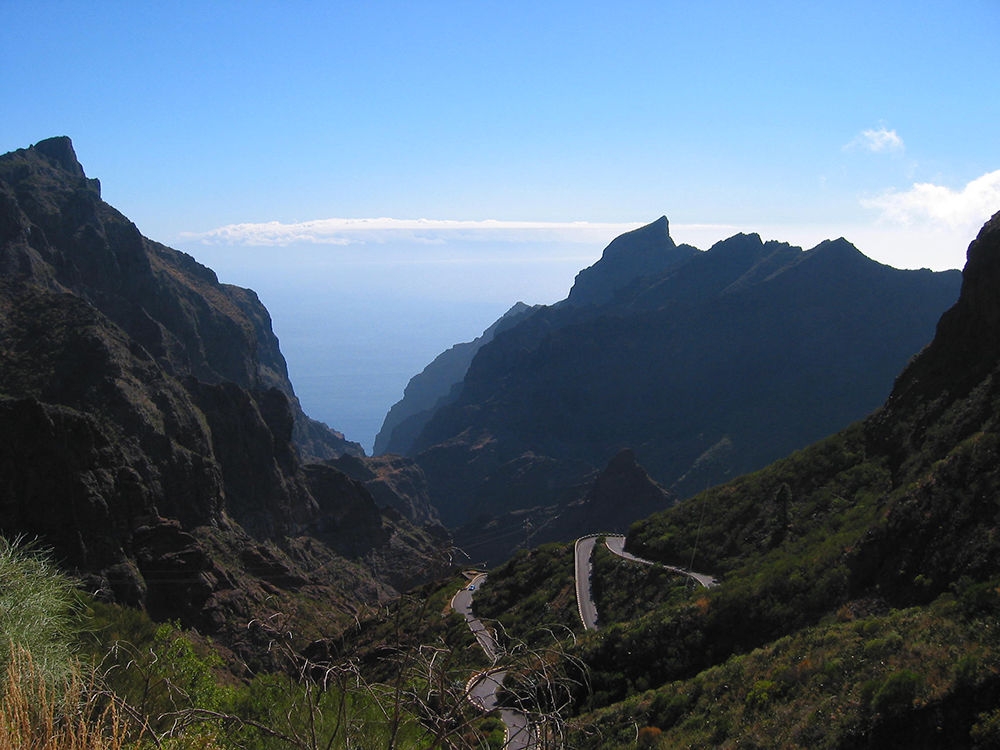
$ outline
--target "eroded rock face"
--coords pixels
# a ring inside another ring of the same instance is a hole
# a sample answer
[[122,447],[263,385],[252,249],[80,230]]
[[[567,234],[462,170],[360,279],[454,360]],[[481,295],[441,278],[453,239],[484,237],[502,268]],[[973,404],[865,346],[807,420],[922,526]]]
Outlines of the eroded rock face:
[[[370,495],[333,467],[322,467],[324,482],[303,470],[294,436],[306,434],[305,453],[321,459],[364,452],[300,412],[267,312],[252,291],[219,283],[214,273],[186,255],[144,238],[133,224],[101,199],[99,183],[86,177],[67,138],[56,138],[0,157],[0,534],[36,536],[53,548],[57,559],[103,596],[148,607],[152,613],[213,632],[228,627],[231,636],[268,597],[308,586],[346,613],[368,597],[386,596],[392,590],[346,556],[361,560],[406,525],[382,517]],[[312,534],[350,541],[339,555]],[[405,526],[413,545],[431,547],[430,539]]]

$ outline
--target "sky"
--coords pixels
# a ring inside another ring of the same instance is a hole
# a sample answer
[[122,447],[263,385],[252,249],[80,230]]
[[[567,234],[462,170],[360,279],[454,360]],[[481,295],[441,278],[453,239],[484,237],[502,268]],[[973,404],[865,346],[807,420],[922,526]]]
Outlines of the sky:
[[104,198],[135,222],[145,235],[190,253],[219,272],[221,280],[254,287],[269,307],[305,410],[366,444],[409,377],[449,344],[473,338],[515,301],[549,303],[565,297],[576,271],[594,262],[613,236],[666,214],[674,238],[704,248],[741,230],[807,247],[843,235],[872,258],[901,268],[961,268],[969,242],[1000,201],[1000,1],[988,0],[933,2],[549,2],[308,2],[61,2],[0,0],[0,153],[56,135],[69,135],[89,176],[101,179]]

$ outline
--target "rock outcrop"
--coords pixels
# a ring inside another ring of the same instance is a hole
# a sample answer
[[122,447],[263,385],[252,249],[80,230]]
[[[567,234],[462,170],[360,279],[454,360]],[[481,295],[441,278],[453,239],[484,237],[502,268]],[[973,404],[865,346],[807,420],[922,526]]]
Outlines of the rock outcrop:
[[352,479],[361,483],[381,507],[389,506],[416,525],[440,525],[436,510],[431,503],[425,477],[421,468],[410,458],[389,454],[372,457],[361,457],[346,455],[324,462],[328,465],[340,470]]

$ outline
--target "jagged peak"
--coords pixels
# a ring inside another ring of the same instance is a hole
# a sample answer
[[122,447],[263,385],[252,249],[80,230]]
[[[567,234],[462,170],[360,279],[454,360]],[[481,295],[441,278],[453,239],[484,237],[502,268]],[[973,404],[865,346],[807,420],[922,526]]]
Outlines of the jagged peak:
[[627,246],[631,246],[637,239],[647,242],[659,242],[670,247],[675,245],[669,233],[669,222],[666,216],[662,215],[659,219],[623,234],[613,240],[604,251],[603,258]]
[[600,260],[593,265],[579,272],[567,300],[572,305],[602,304],[613,298],[614,292],[639,277],[662,270],[691,253],[686,247],[679,249],[670,236],[667,216],[662,216],[653,222],[616,237],[605,249]]
[[71,139],[67,136],[57,136],[40,141],[30,148],[45,157],[51,164],[74,176],[85,177],[84,169],[78,160]]
[[806,256],[816,256],[821,255],[860,259],[871,261],[871,259],[866,256],[852,243],[843,237],[825,240],[821,242],[813,248],[806,252]]

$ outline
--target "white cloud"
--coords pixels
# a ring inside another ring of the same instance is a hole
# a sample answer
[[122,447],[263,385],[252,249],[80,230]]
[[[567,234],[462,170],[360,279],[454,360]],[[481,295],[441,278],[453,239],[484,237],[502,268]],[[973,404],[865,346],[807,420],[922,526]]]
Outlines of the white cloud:
[[199,233],[183,232],[180,239],[210,245],[284,246],[295,244],[328,244],[381,243],[391,241],[404,241],[419,244],[441,244],[451,241],[480,241],[590,243],[609,241],[619,234],[641,226],[637,223],[546,222],[428,220],[424,219],[406,220],[382,218],[349,219],[335,218],[286,224],[277,222],[234,224]]
[[880,128],[865,130],[853,140],[844,146],[844,150],[852,150],[860,148],[876,153],[883,152],[900,152],[904,150],[904,144],[902,139],[895,130],[888,130],[885,124],[880,123]]
[[884,221],[905,226],[920,225],[965,230],[976,230],[1000,209],[1000,169],[986,174],[970,182],[960,192],[945,186],[928,183],[917,183],[906,192],[890,191],[875,197],[862,199],[862,204],[867,208],[880,211]]

